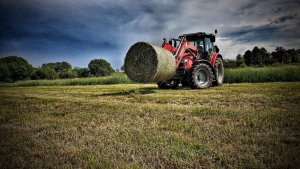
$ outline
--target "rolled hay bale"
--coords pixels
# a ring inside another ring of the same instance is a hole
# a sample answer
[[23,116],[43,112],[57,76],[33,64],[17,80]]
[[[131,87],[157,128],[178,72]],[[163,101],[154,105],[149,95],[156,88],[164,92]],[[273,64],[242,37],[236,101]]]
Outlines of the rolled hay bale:
[[146,42],[138,42],[132,45],[126,55],[124,66],[125,72],[130,79],[134,81],[144,83],[165,81],[171,79],[175,75],[176,71],[176,64],[174,56],[171,52],[160,47]]

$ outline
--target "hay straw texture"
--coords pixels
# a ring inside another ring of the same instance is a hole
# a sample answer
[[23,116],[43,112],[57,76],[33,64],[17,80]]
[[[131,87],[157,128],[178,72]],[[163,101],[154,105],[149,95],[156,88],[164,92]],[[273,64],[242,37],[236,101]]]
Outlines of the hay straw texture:
[[138,42],[130,47],[130,48],[126,55],[124,66],[125,72],[130,79],[134,81],[142,83],[157,82],[165,81],[171,79],[175,75],[176,71],[176,64],[174,56],[171,52],[160,47],[146,42]]

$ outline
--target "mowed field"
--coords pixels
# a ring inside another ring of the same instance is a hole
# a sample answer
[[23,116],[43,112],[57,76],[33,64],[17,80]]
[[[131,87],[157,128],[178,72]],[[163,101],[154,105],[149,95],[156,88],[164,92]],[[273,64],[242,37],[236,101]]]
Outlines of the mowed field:
[[300,82],[274,82],[270,83],[254,83],[226,84],[222,86],[201,90],[180,89],[174,90],[160,90],[153,84],[146,85],[132,84],[81,86],[6,87],[0,86],[0,168],[299,168],[300,164]]

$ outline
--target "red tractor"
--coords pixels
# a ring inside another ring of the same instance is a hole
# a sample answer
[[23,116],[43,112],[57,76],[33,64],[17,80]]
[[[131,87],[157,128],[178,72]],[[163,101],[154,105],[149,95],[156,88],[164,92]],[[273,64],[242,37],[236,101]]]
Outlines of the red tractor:
[[168,42],[165,38],[163,41],[162,48],[166,49],[172,52],[176,60],[176,75],[172,79],[165,81],[157,83],[159,88],[177,88],[180,83],[185,87],[197,88],[201,89],[210,87],[212,85],[221,85],[223,82],[224,76],[223,57],[219,54],[219,50],[217,46],[214,46],[215,38],[216,33],[217,35],[217,30],[215,30],[215,34],[207,34],[203,32],[194,33],[188,34],[184,34],[178,37],[178,39],[170,39]]

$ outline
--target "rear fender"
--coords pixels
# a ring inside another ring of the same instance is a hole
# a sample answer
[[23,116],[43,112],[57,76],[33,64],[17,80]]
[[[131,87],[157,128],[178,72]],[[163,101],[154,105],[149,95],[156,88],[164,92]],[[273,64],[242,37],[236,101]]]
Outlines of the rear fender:
[[210,63],[214,68],[215,63],[217,58],[220,57],[223,61],[223,58],[219,53],[213,52],[211,56]]

